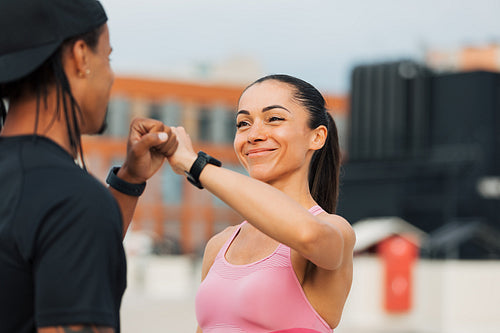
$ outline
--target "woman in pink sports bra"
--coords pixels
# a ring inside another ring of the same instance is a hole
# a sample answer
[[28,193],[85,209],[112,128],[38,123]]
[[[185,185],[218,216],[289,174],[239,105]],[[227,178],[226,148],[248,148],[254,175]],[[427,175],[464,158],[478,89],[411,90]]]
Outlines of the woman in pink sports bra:
[[250,177],[221,167],[217,160],[201,152],[195,154],[188,135],[182,127],[173,128],[179,143],[176,152],[168,158],[173,170],[179,174],[186,174],[192,183],[211,192],[246,219],[242,224],[230,227],[213,237],[207,244],[203,260],[202,279],[196,298],[196,315],[199,326],[197,332],[210,333],[268,332],[305,333],[331,332],[339,323],[352,281],[352,258],[355,236],[350,224],[335,213],[338,190],[340,155],[336,125],[325,107],[325,101],[318,90],[305,81],[286,75],[269,75],[258,80],[245,89],[239,100],[234,143],[235,152]]

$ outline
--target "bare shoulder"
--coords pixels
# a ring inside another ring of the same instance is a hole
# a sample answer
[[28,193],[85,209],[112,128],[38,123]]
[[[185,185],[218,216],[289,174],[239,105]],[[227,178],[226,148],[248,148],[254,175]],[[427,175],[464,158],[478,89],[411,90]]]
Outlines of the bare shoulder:
[[230,226],[225,229],[212,237],[207,243],[205,249],[203,257],[202,270],[202,281],[206,277],[217,255],[222,247],[225,243],[231,236],[236,230],[239,226]]
[[236,230],[239,226],[229,226],[222,231],[213,236],[207,243],[205,248],[204,257],[211,257],[215,258],[215,257],[224,244],[231,236]]
[[353,250],[356,240],[356,236],[351,224],[344,218],[340,215],[324,213],[320,215],[323,220],[332,224],[341,232],[344,239],[344,245],[346,249]]

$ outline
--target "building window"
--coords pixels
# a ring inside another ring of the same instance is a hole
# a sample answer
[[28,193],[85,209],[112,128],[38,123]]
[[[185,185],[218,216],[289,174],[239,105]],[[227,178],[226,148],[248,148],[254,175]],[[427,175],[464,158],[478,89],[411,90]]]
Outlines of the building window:
[[234,140],[234,137],[236,133],[236,112],[233,110],[226,110],[225,113],[225,125],[224,129],[225,137],[224,142],[227,143],[231,143],[231,145]]
[[175,102],[171,101],[166,101],[162,106],[162,116],[160,120],[165,124],[169,126],[181,126],[181,108],[179,104]]
[[117,137],[127,137],[129,129],[130,109],[130,101],[120,97],[116,97],[111,99],[108,106],[108,111],[106,117],[106,121],[107,127],[104,133],[106,135]]
[[213,142],[218,143],[228,143],[232,142],[234,137],[235,131],[235,117],[233,112],[221,106],[216,106],[212,111],[212,117],[211,128],[212,138]]
[[152,103],[150,104],[149,117],[156,120],[162,121],[162,108],[160,104],[156,103]]
[[198,111],[198,140],[206,142],[213,141],[213,137],[211,129],[211,122],[212,124],[211,117],[211,110],[208,109],[204,107]]
[[182,197],[182,184],[183,178],[178,175],[168,166],[163,166],[161,171],[162,173],[161,182],[163,202],[169,204],[180,204]]

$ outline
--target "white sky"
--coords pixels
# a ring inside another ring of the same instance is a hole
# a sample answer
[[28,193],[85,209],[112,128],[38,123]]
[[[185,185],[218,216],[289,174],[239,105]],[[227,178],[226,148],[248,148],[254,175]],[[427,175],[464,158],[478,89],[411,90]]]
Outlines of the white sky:
[[180,75],[184,69],[195,64],[220,63],[234,56],[246,56],[256,59],[262,66],[265,73],[285,73],[297,76],[308,81],[324,92],[333,93],[344,93],[348,91],[350,71],[355,64],[405,58],[422,59],[426,49],[454,49],[466,45],[481,45],[491,42],[500,42],[500,0],[363,0],[246,0],[101,0],[108,14],[111,40],[113,46],[112,65],[118,74],[140,73],[168,78]]

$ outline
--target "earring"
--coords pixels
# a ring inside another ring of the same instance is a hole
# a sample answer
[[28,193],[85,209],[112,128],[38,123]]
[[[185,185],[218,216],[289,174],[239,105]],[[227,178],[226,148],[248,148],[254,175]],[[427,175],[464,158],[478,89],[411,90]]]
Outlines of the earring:
[[90,69],[86,69],[85,72],[86,75],[89,75],[91,73]]

